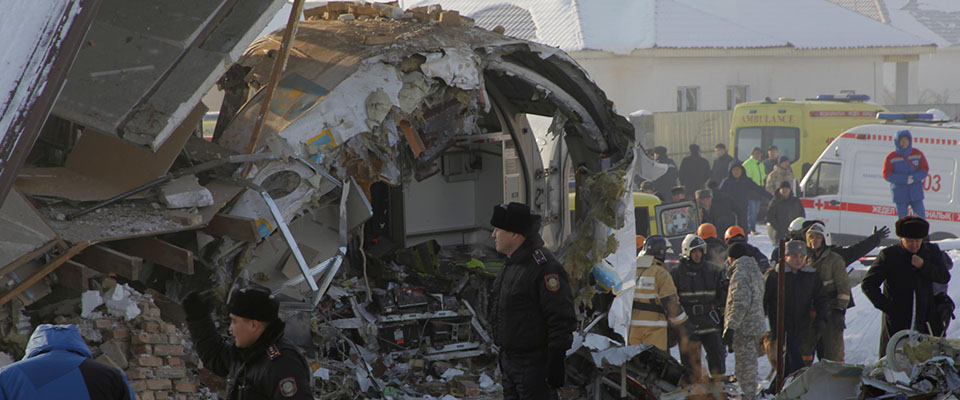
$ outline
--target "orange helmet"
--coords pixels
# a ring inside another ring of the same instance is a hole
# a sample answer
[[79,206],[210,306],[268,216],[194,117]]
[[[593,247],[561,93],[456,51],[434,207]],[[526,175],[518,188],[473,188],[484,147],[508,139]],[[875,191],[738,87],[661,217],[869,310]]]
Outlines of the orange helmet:
[[636,235],[636,248],[638,249],[642,249],[644,245],[645,241],[645,236],[641,235]]
[[725,233],[724,240],[725,242],[729,243],[731,239],[735,238],[735,237],[739,236],[745,239],[746,237],[745,233],[744,233],[743,229],[736,225],[735,225],[728,228]]
[[703,239],[712,238],[717,238],[716,226],[711,223],[703,223],[698,227],[697,232],[697,236],[699,236]]

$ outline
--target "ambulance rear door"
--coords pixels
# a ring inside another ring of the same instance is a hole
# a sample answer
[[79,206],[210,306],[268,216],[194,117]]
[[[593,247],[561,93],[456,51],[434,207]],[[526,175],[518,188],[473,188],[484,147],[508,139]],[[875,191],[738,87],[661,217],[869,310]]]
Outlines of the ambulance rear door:
[[[843,165],[843,161],[834,157],[826,158],[822,156],[816,162],[801,182],[802,194],[802,202],[805,208],[807,219],[817,219],[824,222],[829,232],[840,232],[842,206],[840,192]],[[829,150],[835,149],[836,143]]]

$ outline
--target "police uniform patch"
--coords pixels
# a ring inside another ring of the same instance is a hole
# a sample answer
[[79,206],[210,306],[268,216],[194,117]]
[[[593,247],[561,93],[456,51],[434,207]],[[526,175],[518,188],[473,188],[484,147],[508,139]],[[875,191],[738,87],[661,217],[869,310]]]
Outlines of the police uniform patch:
[[276,344],[267,347],[266,351],[268,356],[271,361],[281,356],[281,352]]
[[539,248],[532,253],[537,264],[541,265],[547,262],[547,258]]
[[552,292],[558,291],[560,286],[560,282],[558,274],[548,274],[544,276],[546,289]]
[[293,377],[288,377],[279,381],[279,386],[280,392],[283,397],[292,397],[297,393],[298,389],[297,385]]

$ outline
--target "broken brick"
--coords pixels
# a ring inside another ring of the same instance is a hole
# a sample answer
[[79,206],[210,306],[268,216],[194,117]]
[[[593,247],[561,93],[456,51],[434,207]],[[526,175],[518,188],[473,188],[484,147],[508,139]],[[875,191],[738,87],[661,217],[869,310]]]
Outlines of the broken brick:
[[135,364],[146,367],[158,367],[163,365],[163,359],[155,356],[139,356],[134,358]]
[[131,343],[135,345],[140,344],[165,344],[168,340],[166,335],[151,333],[139,333],[132,336]]
[[188,382],[178,382],[175,386],[175,391],[183,393],[192,393],[196,392],[197,388],[196,384]]
[[457,26],[461,25],[460,16],[458,11],[443,11],[439,13],[439,21],[440,25],[445,26]]
[[150,379],[145,381],[146,383],[147,389],[152,390],[167,390],[172,388],[172,383],[170,379]]
[[176,356],[185,355],[184,350],[182,346],[174,345],[161,345],[159,344],[154,346],[153,353],[158,356]]

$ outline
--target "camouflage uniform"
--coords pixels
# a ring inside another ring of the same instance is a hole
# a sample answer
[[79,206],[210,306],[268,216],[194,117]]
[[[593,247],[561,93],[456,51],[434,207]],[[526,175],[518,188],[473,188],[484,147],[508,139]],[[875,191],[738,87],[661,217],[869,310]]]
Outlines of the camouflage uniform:
[[[846,269],[846,264],[841,256],[829,249],[824,249],[818,257],[814,251],[808,249],[807,263],[818,272],[823,283],[823,290],[828,300],[829,313],[826,319],[827,323],[822,330],[818,338],[822,345],[822,352],[818,350],[818,358],[839,362],[843,362],[844,356],[843,332],[845,328],[845,312],[851,300],[851,290]],[[817,337],[814,336],[808,348],[813,348],[817,343]]]
[[742,256],[731,265],[731,277],[726,301],[725,314],[725,330],[734,330],[733,346],[735,361],[735,374],[743,394],[742,399],[751,400],[756,398],[758,372],[758,346],[766,329],[763,310],[763,305],[765,282],[754,259],[749,256]]
[[784,169],[779,164],[774,166],[774,168],[767,176],[765,182],[765,190],[771,194],[775,195],[783,181],[791,182],[795,179],[792,168]]

